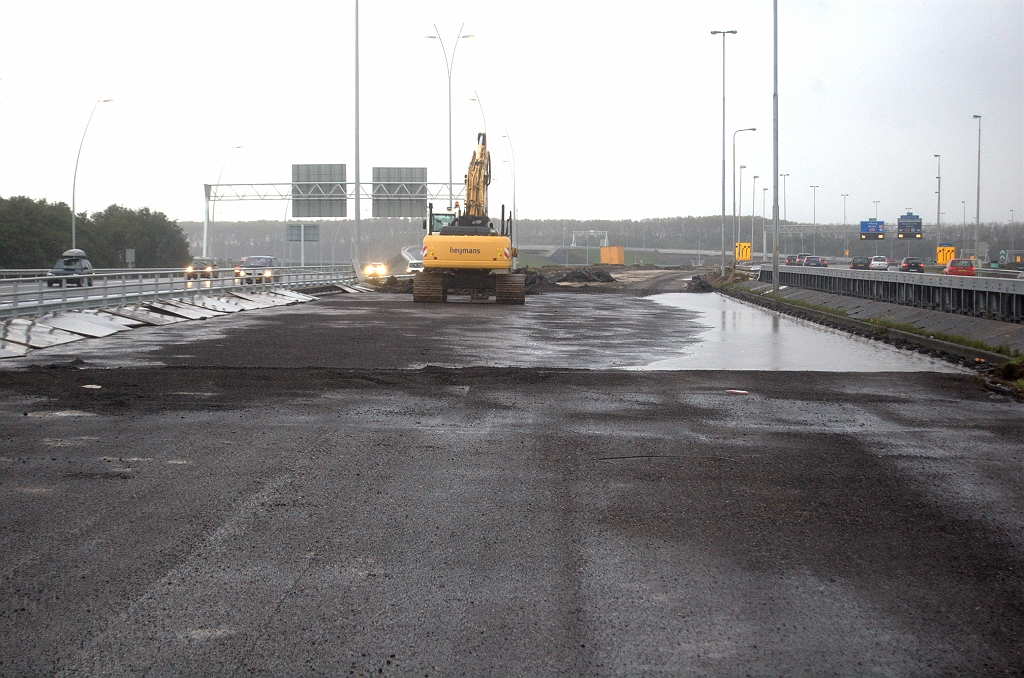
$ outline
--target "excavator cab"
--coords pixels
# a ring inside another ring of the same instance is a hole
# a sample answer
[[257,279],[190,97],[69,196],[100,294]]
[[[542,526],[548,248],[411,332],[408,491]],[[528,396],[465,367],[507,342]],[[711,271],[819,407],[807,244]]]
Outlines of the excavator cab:
[[431,220],[428,233],[433,234],[439,234],[444,229],[451,226],[455,222],[457,217],[455,213],[445,213],[447,212],[435,213],[431,212]]

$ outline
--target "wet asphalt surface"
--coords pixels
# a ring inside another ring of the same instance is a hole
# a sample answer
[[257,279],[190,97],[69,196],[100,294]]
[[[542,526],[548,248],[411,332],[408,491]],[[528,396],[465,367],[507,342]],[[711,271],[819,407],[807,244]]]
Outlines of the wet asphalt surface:
[[1024,405],[985,391],[965,372],[632,371],[699,344],[698,315],[625,295],[563,295],[528,298],[525,310],[470,304],[423,308],[402,296],[330,296],[312,304],[135,331],[4,362],[0,377],[0,674],[437,675],[1022,675],[1024,663]]

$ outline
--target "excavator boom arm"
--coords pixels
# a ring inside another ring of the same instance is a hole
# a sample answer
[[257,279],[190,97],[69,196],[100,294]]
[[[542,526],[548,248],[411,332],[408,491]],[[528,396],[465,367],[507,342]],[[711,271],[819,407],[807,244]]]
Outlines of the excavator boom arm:
[[486,142],[486,133],[479,133],[477,146],[470,161],[469,167],[465,178],[466,192],[466,214],[478,217],[487,217],[487,188],[491,180],[491,165],[490,156]]

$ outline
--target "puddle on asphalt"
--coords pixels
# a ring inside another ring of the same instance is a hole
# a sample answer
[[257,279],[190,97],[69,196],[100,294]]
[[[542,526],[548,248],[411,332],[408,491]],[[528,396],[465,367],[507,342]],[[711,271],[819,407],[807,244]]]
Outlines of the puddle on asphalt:
[[878,341],[860,337],[757,307],[717,294],[680,293],[655,295],[647,299],[664,306],[699,313],[695,321],[704,328],[677,356],[626,369],[655,370],[723,369],[728,370],[780,371],[876,372],[909,372],[916,371],[961,372],[962,368],[915,352],[898,349]]

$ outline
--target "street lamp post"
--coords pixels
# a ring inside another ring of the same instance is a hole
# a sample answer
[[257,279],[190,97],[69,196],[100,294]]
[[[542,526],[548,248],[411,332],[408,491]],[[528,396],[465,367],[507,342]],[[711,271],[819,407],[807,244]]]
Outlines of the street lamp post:
[[812,254],[816,256],[816,189],[820,186],[816,185],[809,186],[813,189],[812,210],[813,227],[812,244]]
[[[739,166],[739,204],[737,209],[736,202],[736,184],[734,175],[734,198],[733,233],[734,251],[735,253],[736,242],[742,240],[742,176],[743,170],[747,168],[744,164]],[[734,173],[735,171],[735,163],[734,165]]]
[[938,164],[937,179],[937,210],[936,233],[936,244],[937,248],[941,242],[941,158],[941,154],[934,154]]
[[980,177],[981,147],[981,115],[974,115],[973,118],[978,120],[978,150],[977,173],[976,213],[976,217],[974,237],[974,246],[975,258],[980,260],[979,245],[980,204]]
[[963,210],[963,219],[961,233],[961,256],[965,255],[964,254],[966,239],[966,201],[961,201]]
[[471,34],[462,35],[462,30],[465,24],[460,25],[459,34],[455,41],[450,61],[444,44],[435,23],[434,27],[436,35],[429,35],[424,38],[439,40],[442,47],[446,65],[446,72],[448,80],[448,96],[449,110],[448,121],[449,143],[449,210],[453,209],[453,174],[452,151],[452,114],[451,81],[455,55],[457,49],[458,41],[463,38],[470,38],[475,37]]
[[75,200],[76,194],[77,172],[81,152],[86,134],[96,109],[100,103],[105,103],[112,102],[112,99],[98,99],[95,103],[92,109],[83,133],[77,155],[73,177],[72,206],[72,249],[77,249],[76,232],[76,209]]
[[[354,30],[354,186],[354,209],[352,250],[351,251],[353,265],[359,280],[362,280],[360,269],[361,216],[360,190],[361,188],[360,135],[359,117],[360,111],[359,96],[360,92],[359,77],[359,23],[358,0],[355,1]],[[450,101],[450,87],[449,89],[449,103]]]
[[[733,135],[732,155],[733,165],[733,234],[734,250],[737,237],[737,196],[736,153],[736,136],[739,132],[748,131],[755,131],[757,128],[746,128],[744,129],[736,130]],[[740,169],[746,168],[744,164]]]
[[788,173],[784,173],[779,175],[783,178],[783,221],[788,221],[788,213],[786,193],[786,179],[789,175]]
[[483,108],[481,100],[475,89],[474,92],[474,97],[468,100],[477,102],[480,110],[485,134],[486,136],[487,128],[486,123],[486,119]]
[[723,65],[723,96],[722,115],[723,119],[722,132],[722,208],[721,231],[722,259],[721,264],[721,273],[724,279],[726,271],[725,223],[726,207],[726,98],[726,36],[730,34],[736,34],[737,30],[730,30],[728,31],[711,31],[712,35],[722,35],[723,57],[722,61]]
[[510,216],[510,220],[514,225],[514,219],[516,207],[515,208],[516,180],[516,175],[514,161],[514,152],[513,155],[513,160],[510,162],[508,158],[503,159],[504,163],[508,164],[512,173],[513,183],[513,198],[512,213]]
[[[905,256],[909,257],[910,255],[910,242],[911,241],[907,240],[907,255]],[[912,208],[910,207],[905,207],[907,215],[912,213]],[[890,243],[892,247],[892,240]]]
[[754,263],[754,212],[757,208],[755,207],[758,197],[758,179],[762,177],[755,174],[751,189],[751,263]]
[[763,186],[762,191],[762,263],[765,263],[767,259],[767,255],[766,251],[767,247],[766,230],[766,195],[768,188]]
[[[880,201],[876,200],[873,201],[875,208],[875,219],[877,222],[878,212],[878,205]],[[878,242],[876,238],[875,243],[875,255],[879,254],[878,253]],[[883,238],[884,236],[884,229],[883,231]]]
[[[516,204],[516,164],[513,144],[510,136],[506,128],[502,136],[508,140],[509,145],[512,156],[512,161],[510,165],[513,177],[513,196],[512,215],[510,233],[513,252],[517,254],[518,217]],[[512,268],[514,271],[517,267],[517,255],[512,256]],[[505,162],[509,162],[506,158]]]
[[[204,220],[203,239],[202,255],[204,258],[208,256],[208,235],[210,223],[215,223],[216,201],[213,201],[212,214],[210,220]],[[218,175],[217,182],[218,186],[221,182],[223,173],[233,150],[243,148],[242,145],[230,147],[226,154]]]
[[846,198],[850,195],[845,193],[840,195],[843,197],[843,214],[844,216],[843,220],[844,230],[843,228],[844,236],[844,257],[848,255],[848,240],[847,221]]

